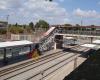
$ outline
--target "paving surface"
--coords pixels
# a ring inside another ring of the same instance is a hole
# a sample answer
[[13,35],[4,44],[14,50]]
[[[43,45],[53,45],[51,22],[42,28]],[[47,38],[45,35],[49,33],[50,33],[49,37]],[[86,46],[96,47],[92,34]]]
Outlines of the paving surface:
[[66,80],[100,80],[100,51],[99,49],[96,53],[91,56],[81,65],[70,74],[63,79]]

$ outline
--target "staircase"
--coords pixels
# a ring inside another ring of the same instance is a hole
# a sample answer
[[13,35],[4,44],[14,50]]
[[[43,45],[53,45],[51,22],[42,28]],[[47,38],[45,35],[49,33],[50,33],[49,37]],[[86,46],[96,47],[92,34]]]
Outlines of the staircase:
[[52,48],[54,44],[54,39],[55,33],[58,33],[58,29],[54,27],[51,27],[46,33],[44,37],[38,42],[40,42],[39,46],[39,50],[42,52],[52,49]]

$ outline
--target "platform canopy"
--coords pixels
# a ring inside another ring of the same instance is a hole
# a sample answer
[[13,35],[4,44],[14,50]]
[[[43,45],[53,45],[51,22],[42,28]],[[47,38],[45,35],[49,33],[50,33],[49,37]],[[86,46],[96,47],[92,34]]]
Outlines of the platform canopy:
[[23,41],[10,41],[4,42],[0,42],[0,48],[2,48],[13,47],[17,46],[30,45],[34,43],[26,40],[21,40]]
[[84,45],[80,45],[84,47],[85,47],[93,48],[98,45],[92,44],[82,44]]
[[96,44],[100,44],[100,40],[94,40],[93,43]]
[[74,39],[73,37],[64,37],[64,38],[69,40]]
[[97,49],[95,50],[100,49],[100,45],[92,44],[84,44],[80,46],[89,48],[93,49]]

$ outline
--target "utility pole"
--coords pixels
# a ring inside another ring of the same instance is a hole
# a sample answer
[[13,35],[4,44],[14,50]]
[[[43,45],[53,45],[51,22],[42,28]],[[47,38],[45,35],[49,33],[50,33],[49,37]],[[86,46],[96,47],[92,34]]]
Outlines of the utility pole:
[[6,36],[7,34],[7,41],[9,37],[8,38],[9,34],[9,29],[8,31],[9,27],[9,16],[11,15],[7,15],[6,17],[7,23],[7,31]]
[[83,23],[82,16],[81,17],[81,33],[82,31],[82,27]]
[[83,24],[82,15],[81,18],[81,27]]

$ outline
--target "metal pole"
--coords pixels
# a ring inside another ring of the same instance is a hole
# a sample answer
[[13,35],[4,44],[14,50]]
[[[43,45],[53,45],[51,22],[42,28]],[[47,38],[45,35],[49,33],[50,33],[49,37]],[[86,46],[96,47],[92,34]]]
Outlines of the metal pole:
[[94,37],[90,37],[91,41],[92,44],[93,38]]
[[83,23],[82,16],[81,17],[81,30],[80,30],[82,33],[82,27]]
[[7,39],[8,41],[8,37],[9,29],[8,31],[9,26],[8,21],[9,23],[9,16],[11,15],[7,15],[6,20],[7,18]]

